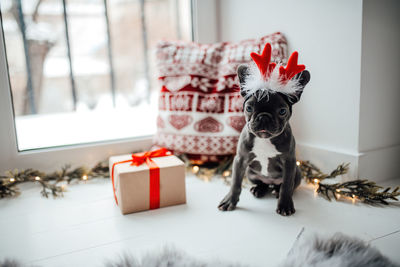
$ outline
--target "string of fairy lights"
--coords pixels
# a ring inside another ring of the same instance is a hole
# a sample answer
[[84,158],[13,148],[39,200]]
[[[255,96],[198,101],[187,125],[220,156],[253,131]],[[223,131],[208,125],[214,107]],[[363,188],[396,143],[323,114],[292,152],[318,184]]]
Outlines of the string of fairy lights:
[[91,179],[103,177],[108,178],[109,177],[108,162],[100,162],[92,168],[88,169],[84,167],[79,167],[72,169],[71,166],[66,166],[57,171],[48,173],[42,172],[38,170],[31,169],[7,171],[4,175],[0,175],[0,198],[12,197],[17,196],[21,193],[17,185],[24,183],[37,183],[41,185],[42,189],[40,192],[45,198],[50,196],[57,197],[62,196],[67,189],[67,185],[75,181],[83,181],[85,182]]
[[[371,181],[360,179],[342,182],[335,182],[334,178],[341,176],[347,173],[349,169],[349,164],[341,164],[330,173],[324,173],[317,167],[309,161],[297,161],[296,164],[300,169],[307,184],[313,185],[315,195],[320,195],[329,200],[333,199],[338,200],[351,200],[352,204],[357,201],[372,205],[381,204],[388,205],[392,201],[398,201],[397,197],[400,195],[399,186],[392,190],[390,187],[384,188]],[[21,193],[16,185],[24,183],[39,183],[42,187],[41,194],[46,197],[51,196],[56,197],[62,196],[67,189],[67,185],[75,181],[81,181],[85,182],[97,178],[104,178],[109,179],[109,170],[107,162],[100,162],[91,169],[80,167],[73,169],[69,166],[66,166],[59,171],[50,173],[46,173],[31,169],[8,171],[5,176],[0,176],[0,198],[16,196]],[[222,178],[226,184],[231,184],[231,178],[233,157],[228,157],[217,164],[211,165],[204,165],[192,164],[190,160],[184,155],[178,155],[186,163],[187,171],[192,173],[199,178],[207,182],[217,178]],[[250,185],[249,181],[244,178],[243,186]]]
[[[303,177],[306,183],[313,186],[315,196],[320,195],[329,200],[334,199],[338,201],[343,200],[349,200],[353,203],[360,202],[372,205],[377,205],[381,204],[388,205],[390,200],[394,201],[398,201],[397,197],[400,195],[399,187],[395,187],[392,191],[390,187],[384,188],[371,181],[360,179],[341,182],[335,182],[334,178],[348,173],[349,168],[349,164],[341,164],[329,173],[324,173],[317,167],[309,161],[303,161],[297,160],[296,165],[300,168]],[[189,172],[190,171],[198,177],[206,181],[210,181],[213,177],[221,177],[227,184],[231,184],[232,163],[232,159],[228,159],[226,163],[223,162],[213,168],[209,167],[205,168],[199,165],[191,165],[189,161],[186,160]],[[245,185],[249,183],[245,178],[244,183]]]

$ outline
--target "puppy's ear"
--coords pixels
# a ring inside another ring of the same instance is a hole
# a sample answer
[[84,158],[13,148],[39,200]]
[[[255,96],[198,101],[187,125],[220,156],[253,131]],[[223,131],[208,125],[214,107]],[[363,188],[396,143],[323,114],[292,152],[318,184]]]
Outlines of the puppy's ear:
[[243,84],[244,84],[246,79],[249,74],[249,67],[246,65],[240,65],[237,70],[237,74],[239,79],[240,85],[240,92],[243,98],[244,96],[245,98],[245,92],[243,90]]
[[310,80],[310,75],[309,71],[305,70],[295,76],[296,79],[299,79],[299,83],[303,89],[307,85]]
[[299,101],[305,87],[308,83],[310,80],[310,75],[309,71],[305,70],[300,73],[296,75],[293,79],[298,79],[299,86],[300,86],[298,90],[294,93],[289,95],[285,95],[285,98],[291,103],[289,104],[294,104],[298,102]]

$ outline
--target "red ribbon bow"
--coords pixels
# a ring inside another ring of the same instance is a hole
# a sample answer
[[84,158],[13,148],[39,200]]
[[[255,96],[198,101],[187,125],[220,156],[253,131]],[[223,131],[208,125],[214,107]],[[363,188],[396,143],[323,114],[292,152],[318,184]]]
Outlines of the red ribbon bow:
[[115,200],[118,206],[118,201],[116,195],[115,187],[114,182],[114,167],[118,164],[126,163],[130,162],[133,166],[139,166],[146,163],[149,168],[150,174],[150,209],[155,209],[159,208],[160,204],[160,170],[158,165],[151,159],[157,157],[170,156],[172,153],[165,148],[161,148],[156,150],[132,154],[132,159],[118,162],[115,162],[112,167],[111,176],[113,188],[114,196]]
[[148,166],[150,162],[153,162],[151,158],[158,157],[168,156],[172,153],[165,148],[161,148],[157,150],[144,152],[132,154],[132,161],[131,165],[138,166],[143,165],[141,164],[146,163]]

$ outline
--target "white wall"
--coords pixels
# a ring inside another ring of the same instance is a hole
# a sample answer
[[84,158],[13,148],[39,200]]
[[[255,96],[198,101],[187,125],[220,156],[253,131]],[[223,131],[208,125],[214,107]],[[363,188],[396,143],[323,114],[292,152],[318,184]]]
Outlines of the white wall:
[[288,0],[277,1],[269,0],[222,0],[217,2],[217,8],[219,16],[219,27],[218,32],[220,41],[237,41],[242,39],[259,37],[277,31],[283,32],[288,40],[290,53],[294,50],[299,50],[299,62],[305,64],[311,75],[311,80],[304,93],[301,100],[294,108],[294,115],[291,122],[299,148],[300,156],[310,159],[326,169],[344,161],[352,162],[353,171],[352,176],[356,175],[358,152],[359,116],[362,22],[362,0],[337,0],[333,1],[311,0],[304,1]]
[[[380,1],[366,0],[363,2],[362,37],[361,91],[360,102],[360,123],[359,150],[362,155],[360,161],[360,175],[383,176],[400,176],[396,168],[400,161],[400,85],[398,77],[400,70],[400,0],[386,0]],[[383,161],[378,160],[385,156]],[[373,162],[376,164],[367,164]]]

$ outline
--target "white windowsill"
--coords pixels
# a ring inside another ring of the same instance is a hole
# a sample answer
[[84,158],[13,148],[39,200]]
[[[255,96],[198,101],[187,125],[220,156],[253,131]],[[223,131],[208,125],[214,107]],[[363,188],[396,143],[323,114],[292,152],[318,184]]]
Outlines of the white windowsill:
[[[343,201],[328,201],[314,194],[312,186],[303,184],[295,191],[294,198],[296,213],[289,217],[278,216],[275,211],[278,200],[271,196],[259,199],[253,197],[248,188],[243,189],[237,210],[225,213],[218,210],[217,205],[229,190],[222,180],[214,178],[208,183],[195,178],[193,174],[188,174],[186,180],[187,204],[169,207],[126,215],[122,215],[113,198],[110,179],[97,179],[68,185],[68,190],[61,199],[47,199],[40,196],[40,184],[21,184],[22,195],[17,198],[3,199],[0,214],[0,260],[6,257],[17,259],[24,265],[69,267],[70,266],[103,266],[106,261],[115,261],[126,252],[139,258],[145,254],[159,251],[165,245],[174,246],[192,256],[204,261],[209,261],[213,259],[256,267],[267,266],[277,266],[287,255],[302,227],[306,227],[302,238],[318,233],[329,235],[339,232],[371,242],[371,246],[376,247],[386,256],[398,263],[400,259],[398,245],[400,241],[399,226],[400,214],[395,204],[391,207],[375,207]],[[392,186],[398,183],[394,180],[383,185]]]
[[87,111],[53,114],[38,115],[20,116],[15,118],[18,143],[18,147],[20,151],[27,150],[85,143],[114,140],[153,135],[156,130],[156,123],[157,109],[152,105],[143,104],[135,107]]

